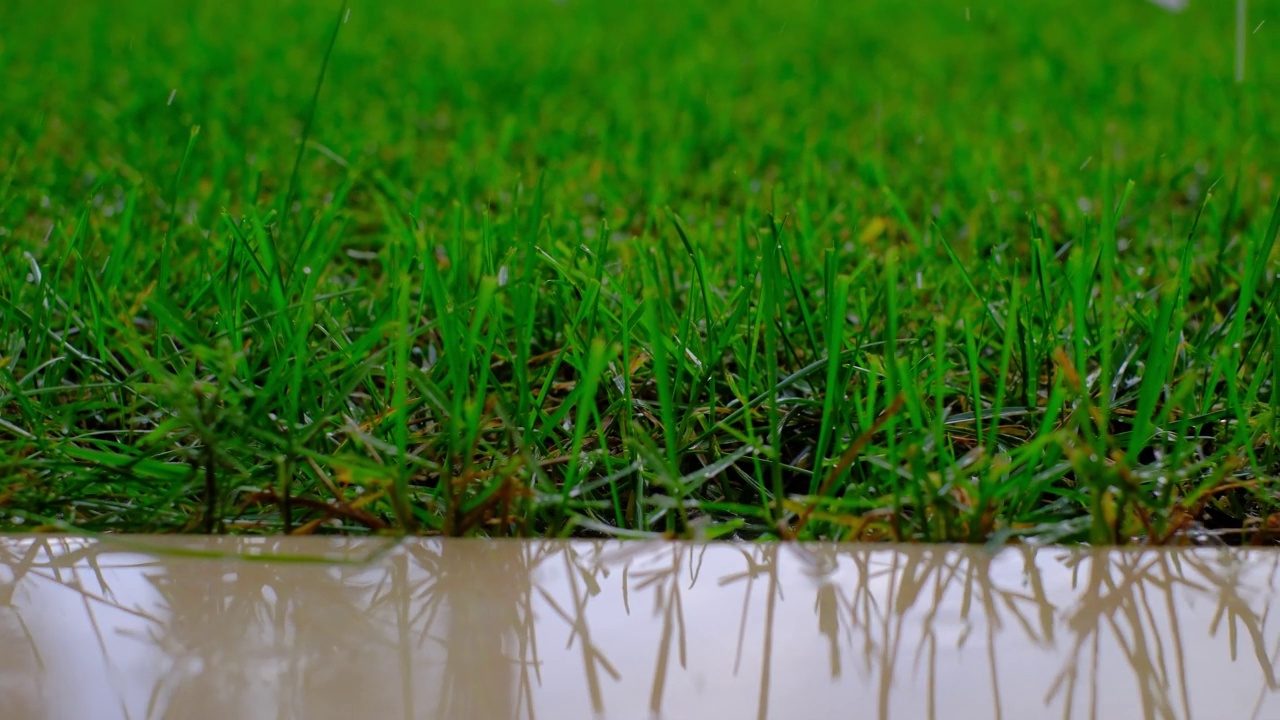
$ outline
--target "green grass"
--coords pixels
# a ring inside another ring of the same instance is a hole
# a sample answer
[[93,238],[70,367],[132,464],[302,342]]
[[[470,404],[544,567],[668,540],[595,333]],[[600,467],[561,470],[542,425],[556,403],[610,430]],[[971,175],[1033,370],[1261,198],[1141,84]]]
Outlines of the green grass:
[[[325,532],[1013,541],[1174,542],[1208,530],[1228,542],[1271,542],[1280,532],[1278,204],[1280,47],[1268,22],[1250,36],[1245,83],[1234,83],[1233,3],[1199,2],[1180,15],[1140,2],[746,2],[719,4],[496,1],[355,3],[349,12],[308,2],[206,3],[139,0],[76,9],[25,1],[0,5],[0,335],[0,528],[7,530]],[[1253,1],[1250,28],[1280,6]]]

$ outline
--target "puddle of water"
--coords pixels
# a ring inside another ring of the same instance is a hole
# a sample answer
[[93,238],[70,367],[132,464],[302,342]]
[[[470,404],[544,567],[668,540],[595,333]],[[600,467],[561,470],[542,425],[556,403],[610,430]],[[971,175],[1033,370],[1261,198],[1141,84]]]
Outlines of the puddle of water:
[[[1280,551],[1212,549],[1103,551],[1010,548],[992,556],[978,548],[658,544],[602,542],[414,541],[379,554],[379,542],[342,539],[134,539],[152,548],[59,537],[0,538],[0,718],[307,718],[737,718],[858,717],[887,719],[958,718],[1266,719],[1280,717],[1280,633],[1270,611],[1280,578]],[[253,561],[182,556],[175,548],[331,557],[369,562]]]

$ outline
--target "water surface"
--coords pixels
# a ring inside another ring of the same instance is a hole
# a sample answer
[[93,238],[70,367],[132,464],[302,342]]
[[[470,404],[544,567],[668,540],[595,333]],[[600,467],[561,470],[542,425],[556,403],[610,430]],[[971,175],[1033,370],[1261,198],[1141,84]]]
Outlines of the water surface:
[[841,718],[918,719],[1039,718],[1268,719],[1280,717],[1280,633],[1273,617],[1280,552],[1212,549],[1102,551],[1013,548],[994,554],[970,547],[815,546],[414,540],[392,546],[377,540],[133,538],[108,543],[46,536],[0,539],[0,719],[216,718],[547,718]]

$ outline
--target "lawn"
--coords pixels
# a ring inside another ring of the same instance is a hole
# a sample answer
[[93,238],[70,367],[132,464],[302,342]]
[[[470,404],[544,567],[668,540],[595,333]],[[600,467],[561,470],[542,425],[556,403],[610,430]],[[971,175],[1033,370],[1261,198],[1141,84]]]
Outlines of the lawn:
[[1234,3],[1202,1],[1177,14],[1140,0],[949,1],[734,0],[722,3],[511,0],[334,2],[17,2],[0,3],[0,530],[106,532],[384,533],[1007,542],[1273,542],[1280,537],[1280,285],[1276,282],[1280,100],[1280,2],[1250,2],[1244,82],[1236,83]]

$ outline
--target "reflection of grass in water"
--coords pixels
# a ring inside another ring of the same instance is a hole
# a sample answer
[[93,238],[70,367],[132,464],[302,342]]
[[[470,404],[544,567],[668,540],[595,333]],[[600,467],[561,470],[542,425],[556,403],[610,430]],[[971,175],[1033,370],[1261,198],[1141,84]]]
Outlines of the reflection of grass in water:
[[[589,622],[590,605],[608,582],[618,584],[627,614],[650,612],[658,627],[648,709],[662,712],[672,671],[688,667],[689,652],[683,594],[701,583],[742,590],[741,619],[731,671],[758,673],[757,715],[764,719],[771,703],[776,602],[785,590],[781,562],[800,562],[818,579],[834,570],[850,583],[827,582],[816,585],[813,608],[832,680],[855,669],[876,684],[879,718],[892,717],[893,681],[924,671],[928,718],[939,718],[940,629],[958,621],[957,650],[967,644],[975,627],[985,629],[993,708],[1002,713],[1002,691],[997,673],[1001,637],[1013,645],[1060,646],[1065,663],[1045,687],[1044,704],[1060,703],[1064,719],[1096,712],[1100,648],[1113,646],[1132,670],[1145,717],[1169,720],[1189,715],[1190,700],[1180,603],[1193,596],[1217,603],[1207,633],[1227,633],[1232,656],[1254,656],[1269,690],[1278,690],[1275,668],[1280,646],[1268,649],[1266,617],[1252,607],[1242,583],[1243,566],[1206,553],[1134,552],[1099,561],[1091,553],[1010,549],[1000,556],[945,548],[913,548],[911,552],[842,547],[650,545],[579,544],[570,546],[508,543],[471,545],[451,556],[450,543],[411,544],[387,562],[364,569],[342,566],[319,592],[296,590],[289,574],[306,569],[294,564],[238,563],[232,580],[169,571],[166,556],[145,561],[146,576],[161,598],[154,608],[132,608],[112,597],[108,555],[79,540],[43,538],[0,546],[16,578],[0,605],[29,577],[63,583],[93,602],[132,613],[148,621],[148,641],[174,660],[174,668],[155,689],[154,708],[186,702],[194,682],[210,683],[210,671],[226,686],[252,686],[256,649],[279,650],[291,626],[307,615],[341,620],[319,628],[337,647],[354,648],[356,675],[333,676],[320,653],[286,658],[285,687],[314,687],[316,683],[385,687],[388,673],[399,673],[404,711],[430,704],[444,717],[464,718],[496,707],[505,717],[533,717],[540,677],[539,638],[563,623],[569,645],[578,649],[589,700],[595,712],[607,711],[608,684],[623,679],[608,655],[633,649],[602,647]],[[441,657],[437,689],[424,697],[410,660],[415,657]],[[741,554],[743,570],[704,578],[702,557],[709,552]],[[204,656],[198,629],[214,627],[232,634],[231,656]],[[1045,572],[1077,574],[1069,607],[1047,593]],[[550,560],[559,564],[566,584],[554,593],[536,583],[536,574]],[[1275,586],[1280,560],[1273,559],[1267,572],[1252,564],[1247,579]],[[760,668],[742,667],[743,649],[755,637],[762,646]],[[760,626],[746,623],[762,592],[765,605]],[[189,674],[190,658],[200,658],[206,671],[198,680]],[[279,699],[305,713],[307,697]],[[1018,575],[1020,587],[1002,586],[1005,574]],[[552,613],[534,623],[535,603]],[[477,695],[477,674],[490,690]],[[40,637],[23,637],[38,653]],[[59,572],[75,567],[75,578]]]
[[[1116,562],[1097,562],[1080,557],[1089,566],[1087,584],[1073,611],[1067,612],[1067,623],[1077,635],[1070,656],[1077,659],[1055,678],[1046,700],[1063,693],[1068,703],[1075,694],[1080,658],[1087,642],[1092,642],[1092,669],[1097,673],[1097,637],[1103,627],[1108,627],[1134,673],[1148,717],[1176,718],[1169,691],[1176,686],[1184,717],[1190,717],[1189,691],[1182,640],[1183,631],[1173,596],[1176,589],[1216,598],[1218,606],[1208,632],[1217,636],[1221,620],[1227,620],[1232,661],[1237,657],[1238,632],[1242,627],[1269,690],[1277,689],[1274,660],[1268,655],[1265,630],[1266,617],[1255,612],[1239,594],[1240,561],[1215,564],[1206,558],[1214,556],[1176,555],[1157,552],[1119,556]],[[1171,636],[1168,650],[1152,606],[1151,590],[1161,591]],[[1173,669],[1169,667],[1168,653],[1172,652]],[[1273,577],[1278,563],[1273,562]]]
[[[338,574],[318,573],[313,567],[320,557],[273,551],[288,540],[267,537],[253,542],[261,556],[215,551],[188,552],[153,542],[132,543],[126,548],[74,538],[35,537],[20,542],[0,543],[6,555],[0,561],[15,572],[14,589],[30,575],[66,586],[85,598],[85,611],[99,634],[107,629],[94,620],[100,609],[109,608],[146,621],[142,635],[134,636],[172,661],[153,689],[149,713],[162,715],[165,708],[200,708],[211,688],[226,687],[225,702],[233,716],[250,716],[259,711],[252,690],[279,672],[282,687],[298,688],[378,684],[382,656],[376,644],[390,645],[399,635],[379,626],[377,608],[388,600],[400,602],[409,595],[401,580],[393,577],[389,593],[353,580],[370,568],[358,562],[332,563]],[[141,608],[129,604],[130,596],[117,597],[110,585],[113,557],[128,558],[122,567],[137,573],[158,596]],[[343,663],[348,668],[365,668],[368,677],[339,672],[322,648],[339,647],[364,656],[367,662]],[[306,694],[268,698],[301,718],[311,714]],[[96,641],[108,668],[114,666],[109,639],[99,635]],[[294,643],[289,638],[299,625],[313,635],[306,642]],[[302,562],[250,562],[268,557],[303,558]],[[40,639],[28,633],[27,642],[39,652]],[[204,564],[205,559],[237,560],[228,564]],[[305,583],[293,580],[298,572],[306,573]],[[0,599],[0,606],[11,601],[11,593]],[[218,633],[217,643],[210,643],[211,633]],[[281,647],[294,649],[281,655]]]
[[[1175,718],[1167,693],[1176,688],[1185,718],[1190,712],[1181,623],[1175,599],[1180,591],[1216,599],[1219,608],[1207,632],[1214,636],[1222,619],[1230,624],[1232,658],[1236,656],[1236,627],[1243,629],[1269,690],[1277,689],[1274,669],[1280,646],[1267,655],[1265,621],[1239,594],[1239,565],[1216,566],[1213,555],[1151,551],[1117,556],[1117,565],[1097,561],[1086,552],[1070,553],[1059,561],[1068,569],[1088,568],[1087,584],[1072,609],[1056,606],[1046,591],[1042,568],[1035,563],[1050,556],[1027,547],[1005,551],[1019,554],[1026,590],[1003,589],[991,574],[995,563],[1007,563],[1009,556],[914,547],[910,553],[856,549],[812,549],[801,551],[805,562],[819,568],[818,576],[843,561],[855,569],[853,586],[825,583],[816,590],[815,607],[819,631],[827,640],[827,659],[833,680],[845,671],[842,648],[856,649],[866,672],[878,680],[878,717],[891,717],[891,682],[906,671],[903,640],[915,632],[921,637],[912,654],[910,667],[917,671],[925,663],[929,718],[939,717],[936,689],[938,650],[937,622],[958,620],[966,625],[957,639],[957,649],[965,645],[975,624],[985,627],[993,707],[998,716],[1003,715],[997,651],[1001,635],[1016,628],[1018,642],[1053,647],[1064,641],[1056,630],[1065,627],[1071,639],[1066,664],[1046,692],[1045,702],[1062,699],[1064,718],[1073,717],[1083,663],[1093,663],[1087,690],[1094,706],[1087,716],[1096,716],[1097,652],[1107,631],[1131,670],[1147,717]],[[721,578],[720,585],[744,582],[744,623],[755,580],[768,576],[771,590],[777,587],[776,555],[756,547],[746,558],[748,570]],[[1153,591],[1162,598],[1172,637],[1162,637],[1151,602]],[[772,644],[773,623],[767,621],[760,630],[765,648]],[[1274,560],[1270,569],[1269,587],[1274,587],[1280,560]],[[761,687],[761,713],[767,707],[768,687]],[[762,677],[768,678],[770,657],[766,649]],[[746,630],[744,624],[739,640],[739,654]]]
[[[412,545],[406,554],[395,557],[395,574],[413,585],[396,596],[406,606],[397,612],[402,637],[414,639],[400,644],[405,655],[400,664],[406,675],[413,664],[409,656],[412,648],[441,660],[439,690],[428,697],[434,697],[437,717],[464,720],[481,717],[533,718],[533,693],[537,681],[538,655],[532,608],[534,570],[549,557],[537,544],[509,543],[470,543],[459,545],[444,543],[427,546]],[[481,683],[487,690],[479,694],[475,689]],[[405,697],[411,697],[412,689],[406,685]]]
[[[935,622],[941,609],[956,607],[957,592],[959,619],[968,623],[976,602],[981,608],[986,626],[994,707],[999,714],[1001,705],[995,652],[998,636],[1011,621],[1020,629],[1020,639],[1043,645],[1055,645],[1054,624],[1063,623],[1073,637],[1066,666],[1054,680],[1044,700],[1062,697],[1065,717],[1071,718],[1082,662],[1092,662],[1094,672],[1103,631],[1108,630],[1134,674],[1145,712],[1151,717],[1175,717],[1166,694],[1176,686],[1186,716],[1189,712],[1188,685],[1184,667],[1182,629],[1174,597],[1179,590],[1216,598],[1220,608],[1208,632],[1215,634],[1219,617],[1229,621],[1235,657],[1235,627],[1244,628],[1269,689],[1275,689],[1274,661],[1266,654],[1264,621],[1238,593],[1238,568],[1221,571],[1206,556],[1190,554],[1170,555],[1155,551],[1114,556],[1118,565],[1094,560],[1086,553],[1070,554],[1064,561],[1068,567],[1088,566],[1089,576],[1083,593],[1078,596],[1075,611],[1056,607],[1045,593],[1041,568],[1034,563],[1037,554],[1029,548],[1021,551],[1030,593],[1003,589],[991,578],[992,556],[940,550],[908,555],[893,554],[891,560],[871,565],[873,556],[856,550],[847,557],[858,568],[859,584],[849,596],[837,588],[833,594],[845,612],[849,629],[862,628],[865,640],[864,662],[877,670],[882,683],[880,717],[888,717],[888,681],[900,672],[902,627],[922,599],[926,601],[919,624],[923,642],[914,655],[917,665],[927,645],[929,656],[930,717],[936,717],[937,699],[932,692],[937,671]],[[1155,622],[1156,612],[1148,605],[1152,591],[1162,594],[1173,637],[1165,640]],[[890,607],[879,607],[866,581],[878,577],[888,581]],[[1095,674],[1088,689],[1092,698],[1100,685]],[[1086,650],[1094,651],[1090,659],[1081,657]]]
[[[385,648],[396,636],[378,623],[378,596],[373,579],[360,581],[363,568],[357,563],[335,564],[338,573],[318,573],[310,562],[257,563],[237,561],[221,567],[228,574],[207,572],[184,557],[172,558],[183,570],[149,573],[147,579],[160,594],[168,616],[162,628],[153,631],[153,644],[174,660],[174,669],[164,676],[156,692],[167,691],[169,708],[193,708],[204,702],[210,687],[242,688],[246,691],[231,694],[228,702],[242,707],[231,715],[247,717],[261,711],[262,703],[279,703],[283,716],[314,716],[322,707],[306,693],[307,688],[379,684],[386,669]],[[401,587],[387,596],[396,600],[403,595],[403,581],[392,573],[388,579]],[[345,657],[340,669],[327,648],[344,648]],[[211,649],[209,632],[217,632],[220,638]],[[170,558],[157,557],[157,568],[163,568]],[[286,693],[272,692],[275,687],[291,690]],[[308,637],[294,641],[302,631]],[[200,668],[198,676],[191,673],[193,667]],[[249,691],[260,687],[259,696]],[[270,679],[278,671],[279,681]]]

